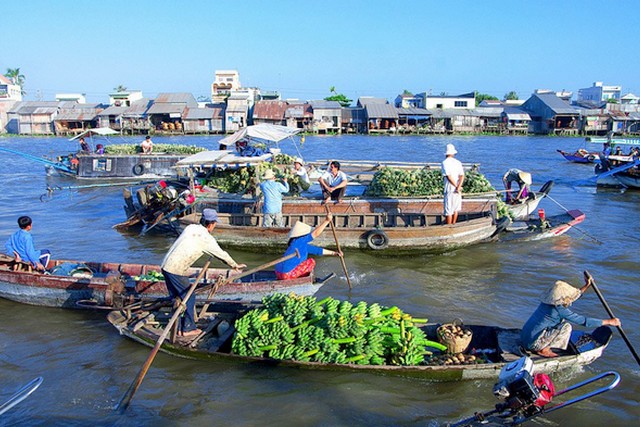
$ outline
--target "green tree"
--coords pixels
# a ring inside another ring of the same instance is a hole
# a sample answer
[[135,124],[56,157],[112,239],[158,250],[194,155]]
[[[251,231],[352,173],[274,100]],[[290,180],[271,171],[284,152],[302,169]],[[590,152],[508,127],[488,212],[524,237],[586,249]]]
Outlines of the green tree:
[[402,95],[406,95],[413,96],[413,93],[406,89],[404,89]]
[[324,100],[331,101],[336,101],[343,107],[347,107],[351,105],[352,100],[348,98],[343,94],[340,93],[340,94],[336,92],[336,90],[335,86],[331,86],[329,89],[332,94],[331,96],[324,98]]
[[516,92],[515,91],[511,91],[504,95],[504,99],[507,100],[518,100],[519,98]]
[[18,85],[21,89],[21,95],[25,95],[26,93],[23,88],[24,86],[25,76],[20,72],[20,68],[10,69],[12,68],[7,68],[5,75],[14,85]]
[[475,93],[475,98],[476,108],[482,101],[487,100],[498,100],[498,98],[497,97],[486,94],[480,93],[477,90]]
[[127,87],[123,85],[119,85],[113,90],[116,92],[125,92],[127,91]]

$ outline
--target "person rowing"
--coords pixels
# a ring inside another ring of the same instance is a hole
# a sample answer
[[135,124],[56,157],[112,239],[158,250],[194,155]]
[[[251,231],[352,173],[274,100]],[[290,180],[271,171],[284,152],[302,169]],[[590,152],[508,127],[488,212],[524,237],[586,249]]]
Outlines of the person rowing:
[[551,349],[567,349],[571,335],[572,329],[571,323],[587,327],[610,326],[621,326],[619,318],[613,318],[601,320],[587,317],[573,312],[568,307],[580,297],[589,287],[591,282],[585,279],[585,285],[579,289],[566,282],[559,280],[542,295],[540,304],[522,328],[521,339],[525,349],[544,357],[555,357],[559,355]]

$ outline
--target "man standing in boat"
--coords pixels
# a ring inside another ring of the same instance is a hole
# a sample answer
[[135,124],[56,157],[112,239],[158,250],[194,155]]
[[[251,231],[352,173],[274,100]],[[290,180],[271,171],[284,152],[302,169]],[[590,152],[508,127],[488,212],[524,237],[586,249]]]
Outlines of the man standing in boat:
[[[246,268],[246,264],[237,264],[227,252],[221,249],[216,240],[211,234],[216,226],[218,219],[217,212],[213,209],[204,209],[200,225],[194,224],[188,225],[171,247],[163,260],[161,267],[169,293],[172,298],[178,297],[183,298],[187,293],[191,285],[189,281],[189,268],[204,254],[216,257],[234,269],[239,270]],[[196,336],[202,331],[196,328],[194,312],[195,312],[195,293],[186,302],[186,310],[180,321],[179,331],[182,336]]]
[[330,161],[329,168],[319,179],[319,183],[322,189],[323,204],[328,203],[330,199],[337,203],[341,202],[344,195],[348,183],[346,174],[340,170],[340,163],[337,161]]
[[284,180],[281,182],[276,180],[274,171],[271,169],[267,169],[263,176],[263,182],[260,183],[260,188],[264,196],[263,205],[263,227],[283,227],[282,206],[282,202],[283,194],[289,192],[289,184]]
[[453,144],[447,144],[445,153],[446,157],[442,164],[442,171],[444,183],[444,213],[447,224],[454,224],[457,222],[458,214],[461,209],[462,201],[462,187],[465,177],[462,163],[454,157],[457,152]]
[[[529,187],[532,183],[532,177],[530,173],[524,172],[516,168],[512,168],[507,171],[503,177],[503,181],[506,191],[506,203],[511,204],[520,202],[527,199],[530,191]],[[519,190],[515,197],[512,196],[512,185],[514,182],[518,184]]]
[[580,297],[588,288],[591,282],[585,279],[587,283],[579,290],[568,283],[559,280],[543,294],[540,305],[526,322],[521,332],[521,340],[526,349],[544,357],[555,357],[559,355],[551,349],[555,348],[565,350],[568,346],[571,334],[572,328],[569,322],[588,327],[609,326],[622,326],[619,318],[613,318],[602,320],[586,317],[571,311],[568,307]]
[[16,262],[20,262],[29,263],[39,271],[45,272],[51,255],[49,250],[45,249],[39,251],[35,249],[32,236],[31,237],[32,219],[28,216],[21,216],[18,220],[19,230],[12,235],[6,242],[5,247],[7,255],[14,257]]

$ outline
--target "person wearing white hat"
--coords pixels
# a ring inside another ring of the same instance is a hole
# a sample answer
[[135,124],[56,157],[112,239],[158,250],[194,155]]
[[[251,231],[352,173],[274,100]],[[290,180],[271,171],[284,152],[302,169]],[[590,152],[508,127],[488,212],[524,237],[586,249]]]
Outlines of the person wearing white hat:
[[[201,223],[188,225],[171,247],[165,256],[161,265],[161,269],[169,293],[172,298],[178,297],[183,298],[187,293],[191,285],[189,281],[189,268],[204,254],[216,257],[237,271],[246,268],[246,264],[237,264],[228,253],[220,248],[216,240],[211,234],[218,221],[218,213],[213,209],[204,209],[202,214]],[[194,312],[195,312],[195,293],[186,302],[186,311],[180,322],[179,331],[182,336],[196,336],[202,331],[196,328]]]
[[263,206],[263,227],[283,227],[282,208],[282,202],[283,194],[289,192],[289,184],[285,181],[276,181],[275,172],[271,169],[267,169],[263,176],[263,181],[259,184],[264,197]]
[[580,297],[588,288],[591,282],[587,280],[583,287],[578,289],[566,282],[558,280],[541,296],[541,303],[525,324],[521,332],[521,342],[526,349],[544,357],[554,357],[559,356],[552,348],[565,350],[568,346],[571,334],[572,328],[569,322],[591,328],[604,325],[609,326],[621,326],[620,320],[616,318],[602,320],[586,317],[571,311],[568,307]]
[[442,171],[444,183],[444,214],[447,224],[454,224],[457,222],[458,214],[462,206],[462,186],[465,178],[464,169],[462,163],[454,157],[457,152],[453,144],[447,144],[445,154],[446,158],[442,163]]
[[[512,167],[503,175],[503,181],[506,191],[506,203],[514,204],[515,203],[519,203],[525,200],[529,197],[530,190],[529,187],[532,183],[532,178],[531,174]],[[519,186],[519,191],[514,198],[512,194],[512,185],[515,181]]]
[[296,157],[294,160],[292,172],[294,176],[298,178],[291,186],[292,191],[298,194],[309,189],[311,184],[305,164],[302,158]]
[[320,256],[325,255],[341,256],[342,252],[333,251],[309,244],[320,235],[333,219],[332,213],[328,213],[324,221],[314,228],[298,220],[290,231],[288,237],[289,237],[288,246],[284,254],[285,257],[298,251],[298,256],[277,264],[276,263],[275,270],[276,276],[279,280],[283,280],[306,276],[312,273],[315,266],[315,259],[307,257],[310,255],[316,255]]

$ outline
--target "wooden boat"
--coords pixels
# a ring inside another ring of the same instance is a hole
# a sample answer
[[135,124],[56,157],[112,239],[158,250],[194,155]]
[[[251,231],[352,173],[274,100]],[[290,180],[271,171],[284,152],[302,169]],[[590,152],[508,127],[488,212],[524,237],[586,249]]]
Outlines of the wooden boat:
[[[385,252],[445,251],[478,243],[490,238],[497,232],[495,199],[465,199],[457,224],[447,225],[442,215],[443,199],[387,199],[347,197],[341,204],[330,204],[329,208],[333,214],[336,233],[342,248],[371,250]],[[288,232],[297,220],[313,226],[320,224],[326,216],[326,208],[317,199],[291,198],[283,203],[283,215],[285,227],[262,228],[262,202],[244,199],[227,199],[205,200],[200,204],[204,207],[213,207],[218,211],[219,221],[215,231],[217,240],[226,245],[237,245],[261,248],[282,248],[286,246]],[[321,246],[332,246],[336,243],[331,233],[323,233],[314,243]],[[180,218],[181,223],[186,224],[198,222],[201,214],[193,213]]]
[[632,156],[622,156],[610,155],[595,167],[595,176],[592,178],[595,179],[597,185],[604,186],[610,186],[640,189],[640,159]]
[[501,240],[540,240],[548,238],[560,236],[568,231],[574,226],[584,221],[586,215],[579,210],[570,210],[563,214],[546,217],[532,216],[527,221],[517,221],[506,227],[505,232],[500,236]]
[[[200,316],[198,327],[207,333],[196,340],[176,337],[174,341],[166,340],[160,348],[163,352],[183,358],[207,360],[232,361],[270,366],[282,366],[308,369],[371,373],[434,380],[449,381],[496,378],[504,365],[521,357],[519,342],[520,329],[507,329],[493,326],[469,325],[474,335],[468,348],[475,349],[477,354],[486,359],[486,363],[454,365],[419,365],[413,366],[344,364],[311,362],[240,356],[230,352],[235,320],[248,310],[259,306],[233,302],[212,303],[204,316]],[[568,351],[555,358],[532,357],[536,372],[550,373],[588,364],[600,357],[611,339],[613,333],[609,327],[603,326],[588,334],[574,330]],[[172,314],[170,306],[159,310],[133,312],[122,310],[109,312],[108,321],[123,335],[150,347],[154,346]],[[422,327],[429,339],[436,340],[437,324],[427,324]]]
[[[15,270],[13,259],[0,254],[0,297],[18,302],[42,306],[69,308],[116,308],[145,299],[154,299],[167,297],[168,293],[164,280],[155,281],[149,280],[159,278],[160,266],[156,265],[90,262],[62,260],[50,261],[50,275],[24,269]],[[215,295],[217,299],[230,300],[256,301],[267,295],[278,292],[283,293],[293,292],[300,295],[313,295],[332,275],[319,280],[314,275],[288,280],[277,280],[274,271],[262,271],[236,281],[232,281],[220,287]],[[233,276],[233,270],[216,268],[211,268],[206,272],[196,299],[206,299],[206,289],[212,285],[220,275],[226,278]],[[199,274],[199,268],[191,268],[191,274]]]
[[508,203],[508,207],[512,215],[514,221],[527,221],[532,214],[536,213],[538,206],[542,199],[547,196],[553,186],[554,182],[552,181],[548,181],[536,192],[530,192],[529,197],[525,200],[520,200],[513,203]]
[[572,153],[558,149],[557,151],[567,160],[574,163],[588,164],[589,163],[595,163],[599,157],[599,152],[590,152],[585,149],[580,149]]

